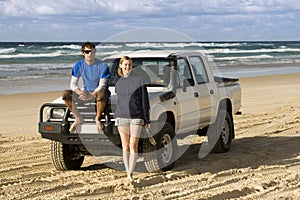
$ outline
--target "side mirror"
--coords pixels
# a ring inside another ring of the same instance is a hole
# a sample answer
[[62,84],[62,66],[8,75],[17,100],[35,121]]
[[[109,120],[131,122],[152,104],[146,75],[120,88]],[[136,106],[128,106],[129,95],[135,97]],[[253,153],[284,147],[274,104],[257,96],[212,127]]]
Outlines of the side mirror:
[[186,92],[186,88],[190,86],[194,86],[195,84],[194,85],[194,80],[192,79],[184,79],[183,84],[183,92]]

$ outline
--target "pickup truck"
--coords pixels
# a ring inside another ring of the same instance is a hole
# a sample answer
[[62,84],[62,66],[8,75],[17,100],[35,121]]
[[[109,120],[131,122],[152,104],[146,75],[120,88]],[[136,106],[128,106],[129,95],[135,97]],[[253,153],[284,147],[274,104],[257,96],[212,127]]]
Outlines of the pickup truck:
[[117,96],[114,91],[114,79],[117,74],[118,63],[122,56],[126,55],[132,58],[134,69],[138,69],[144,78],[149,93],[151,129],[143,129],[139,143],[139,153],[143,155],[145,166],[148,172],[171,170],[174,166],[175,162],[179,157],[177,139],[190,134],[197,134],[201,136],[207,136],[206,148],[207,153],[212,152],[227,152],[231,147],[231,143],[235,136],[234,130],[233,115],[240,113],[241,103],[241,89],[237,79],[215,76],[205,55],[199,52],[172,52],[160,50],[139,50],[105,57],[104,61],[108,64],[111,74],[109,85],[111,95],[105,110],[102,115],[102,121],[105,126],[101,132],[97,132],[94,120],[95,116],[95,102],[78,102],[76,106],[84,117],[84,122],[74,134],[69,132],[70,125],[74,122],[74,118],[60,97],[52,102],[43,104],[40,109],[39,130],[42,137],[51,140],[50,147],[50,156],[54,167],[58,170],[71,170],[78,169],[82,166],[85,156],[91,155],[99,157],[104,156],[122,155],[122,150],[120,138],[118,131],[114,124],[114,112]]

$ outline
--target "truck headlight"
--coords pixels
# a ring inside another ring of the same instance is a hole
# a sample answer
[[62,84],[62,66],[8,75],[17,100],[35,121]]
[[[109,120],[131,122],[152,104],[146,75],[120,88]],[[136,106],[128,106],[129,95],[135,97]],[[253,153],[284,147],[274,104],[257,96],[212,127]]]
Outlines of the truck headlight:
[[65,109],[63,108],[52,108],[51,111],[51,118],[58,119],[63,119],[65,113]]

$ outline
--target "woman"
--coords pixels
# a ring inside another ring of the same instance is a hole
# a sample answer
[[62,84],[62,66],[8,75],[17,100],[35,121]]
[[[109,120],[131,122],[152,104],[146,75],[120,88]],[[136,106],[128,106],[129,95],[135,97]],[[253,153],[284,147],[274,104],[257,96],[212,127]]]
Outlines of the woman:
[[147,89],[143,81],[142,77],[138,73],[133,70],[132,64],[132,60],[129,56],[124,56],[120,59],[118,73],[120,77],[115,86],[115,90],[117,94],[118,98],[116,109],[116,126],[118,126],[118,130],[121,138],[123,151],[123,159],[128,178],[132,183],[133,179],[132,174],[134,170],[136,163],[138,152],[138,143],[142,127],[144,125],[148,127],[150,123],[149,116],[149,102]]

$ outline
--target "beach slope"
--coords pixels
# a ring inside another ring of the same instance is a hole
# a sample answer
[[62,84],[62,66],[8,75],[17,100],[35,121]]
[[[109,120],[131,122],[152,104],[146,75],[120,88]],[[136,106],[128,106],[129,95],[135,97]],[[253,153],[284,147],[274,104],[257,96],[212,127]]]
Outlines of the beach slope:
[[[211,154],[199,160],[198,153],[203,139],[195,135],[189,138],[193,143],[177,162],[173,170],[163,173],[146,173],[136,170],[135,177],[139,182],[132,185],[126,185],[126,173],[105,166],[92,157],[87,158],[82,169],[75,171],[58,171],[53,168],[49,156],[49,141],[40,137],[37,130],[39,108],[43,103],[48,102],[60,96],[61,92],[8,95],[0,95],[1,112],[0,131],[0,199],[190,199],[300,199],[300,193],[300,97],[300,74],[289,74],[268,76],[244,78],[240,80],[242,91],[242,110],[243,114],[234,116],[236,137],[229,152],[224,154]],[[140,158],[137,166],[143,166],[142,160]]]

